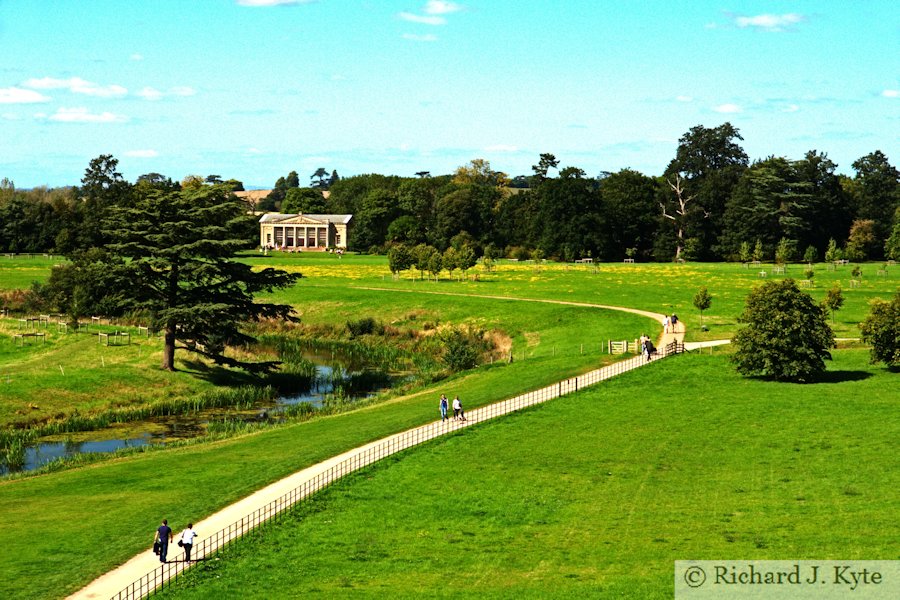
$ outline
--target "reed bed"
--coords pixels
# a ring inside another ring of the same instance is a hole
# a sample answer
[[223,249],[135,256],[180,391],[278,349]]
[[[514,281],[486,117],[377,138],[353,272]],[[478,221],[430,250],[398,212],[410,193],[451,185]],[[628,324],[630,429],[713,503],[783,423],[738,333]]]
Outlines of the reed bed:
[[239,387],[210,391],[191,398],[172,399],[141,406],[116,408],[93,414],[84,414],[77,411],[61,419],[57,419],[29,429],[7,429],[0,432],[0,464],[10,471],[18,470],[23,466],[26,448],[42,437],[61,434],[100,430],[115,424],[127,423],[149,419],[155,417],[163,417],[197,413],[207,409],[226,408],[246,410],[261,402],[272,402],[277,396],[277,391],[271,386],[243,386]]

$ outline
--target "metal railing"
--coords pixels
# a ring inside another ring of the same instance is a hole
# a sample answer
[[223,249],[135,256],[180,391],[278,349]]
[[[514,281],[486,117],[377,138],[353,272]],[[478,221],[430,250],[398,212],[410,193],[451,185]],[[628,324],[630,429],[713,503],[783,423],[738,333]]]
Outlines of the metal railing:
[[[198,543],[192,549],[193,560],[204,560],[214,555],[227,544],[243,537],[262,524],[278,518],[298,503],[351,473],[401,451],[457,430],[557,398],[632,370],[656,360],[684,352],[684,343],[672,342],[659,350],[649,358],[643,355],[633,357],[581,375],[502,401],[481,407],[464,414],[464,420],[449,418],[445,421],[437,421],[397,434],[362,447],[358,451],[295,488]],[[143,598],[174,582],[190,565],[181,554],[176,560],[165,563],[134,582],[114,596],[111,600],[130,600]]]

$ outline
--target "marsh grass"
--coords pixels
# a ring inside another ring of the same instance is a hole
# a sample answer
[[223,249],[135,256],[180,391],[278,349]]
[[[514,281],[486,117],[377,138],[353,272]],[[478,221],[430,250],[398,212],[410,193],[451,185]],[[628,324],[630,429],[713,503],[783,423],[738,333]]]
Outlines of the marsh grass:
[[200,394],[193,398],[178,398],[147,405],[112,409],[95,414],[83,414],[76,412],[63,418],[50,421],[39,426],[25,429],[0,430],[0,463],[10,471],[18,470],[23,466],[25,448],[43,437],[69,433],[106,429],[114,424],[129,423],[146,420],[151,418],[200,413],[201,411],[218,408],[231,408],[239,410],[246,410],[261,402],[272,402],[276,396],[276,390],[270,386],[261,387],[245,386],[240,388],[213,390]]

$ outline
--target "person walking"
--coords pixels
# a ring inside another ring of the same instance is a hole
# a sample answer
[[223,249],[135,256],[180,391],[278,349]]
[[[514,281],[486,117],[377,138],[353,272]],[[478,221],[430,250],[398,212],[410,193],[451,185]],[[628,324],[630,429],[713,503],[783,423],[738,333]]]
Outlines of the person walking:
[[458,420],[463,421],[467,421],[464,415],[464,411],[460,400],[459,399],[458,395],[456,395],[453,402],[454,412],[454,416],[458,415]]
[[192,530],[193,524],[189,523],[186,529],[182,532],[179,544],[184,550],[186,563],[191,561],[191,552],[193,544],[193,541],[197,534]]
[[166,519],[163,519],[160,527],[155,531],[154,543],[158,542],[160,551],[159,556],[161,563],[166,563],[168,543],[174,539],[174,536],[172,530],[168,525]]
[[441,394],[440,401],[440,410],[441,418],[442,422],[447,419],[448,405],[448,400],[444,394]]

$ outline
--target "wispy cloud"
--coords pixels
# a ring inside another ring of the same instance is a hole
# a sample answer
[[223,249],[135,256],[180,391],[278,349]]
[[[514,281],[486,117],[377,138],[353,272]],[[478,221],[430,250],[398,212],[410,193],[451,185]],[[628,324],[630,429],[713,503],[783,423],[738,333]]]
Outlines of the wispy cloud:
[[196,95],[196,90],[189,86],[176,86],[169,89],[169,93],[176,96],[187,97]]
[[884,89],[881,94],[882,97],[891,98],[900,98],[900,90],[892,89]]
[[135,150],[127,151],[123,154],[127,157],[142,158],[154,158],[160,155],[156,150],[148,149],[142,149],[140,150]]
[[728,15],[735,26],[742,29],[749,28],[770,32],[780,32],[793,29],[799,24],[806,21],[807,17],[801,14],[795,13],[781,14],[783,15],[771,14],[762,14],[750,16],[731,14]]
[[140,61],[144,60],[144,56],[139,53],[134,53],[129,56],[130,60],[135,61]]
[[49,102],[50,98],[39,93],[33,90],[24,89],[16,87],[11,87],[7,88],[0,88],[0,104],[23,104]]
[[713,107],[712,110],[719,113],[730,114],[742,113],[742,108],[738,105],[731,103],[726,103]]
[[66,123],[115,123],[127,121],[125,117],[108,112],[96,113],[91,113],[87,108],[81,107],[70,108],[60,107],[55,114],[48,116],[41,114],[35,116],[39,118],[45,118],[50,121]]
[[145,99],[146,100],[154,101],[162,99],[164,94],[159,90],[149,86],[141,89],[140,91],[136,92],[136,95]]
[[444,17],[433,15],[422,15],[406,12],[402,12],[397,15],[402,19],[411,22],[436,26],[446,24],[446,20]]
[[294,6],[302,4],[307,4],[315,2],[317,0],[237,0],[237,4],[240,6],[251,7],[262,7],[285,6]]
[[454,3],[441,0],[429,0],[423,9],[426,14],[434,15],[449,14],[463,10],[462,6]]
[[65,79],[59,79],[48,77],[41,78],[33,78],[26,81],[23,85],[28,88],[45,90],[66,89],[72,93],[105,98],[114,97],[121,97],[127,95],[128,91],[125,87],[114,84],[104,86],[76,77]]
[[435,42],[439,39],[435,34],[425,34],[423,35],[406,33],[401,36],[405,39],[414,41],[423,42]]
[[443,15],[450,14],[464,10],[464,7],[458,4],[441,0],[429,0],[421,9],[422,14],[406,11],[398,13],[398,17],[403,20],[410,22],[434,26],[446,25],[447,21]]
[[675,99],[676,101],[684,103],[689,103],[693,101],[693,97],[685,95],[677,95]]
[[178,86],[170,88],[166,91],[162,91],[152,87],[148,86],[135,93],[136,95],[150,101],[157,101],[169,96],[173,96],[186,97],[196,95],[196,90],[188,86]]
[[781,108],[781,112],[788,113],[798,112],[801,108],[796,104],[789,104]]

